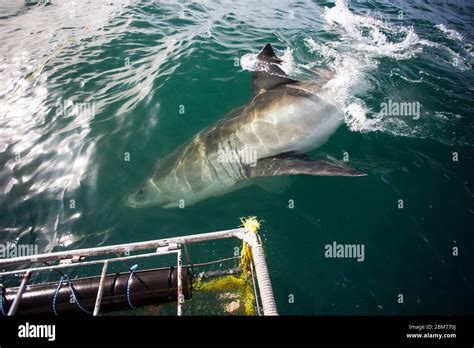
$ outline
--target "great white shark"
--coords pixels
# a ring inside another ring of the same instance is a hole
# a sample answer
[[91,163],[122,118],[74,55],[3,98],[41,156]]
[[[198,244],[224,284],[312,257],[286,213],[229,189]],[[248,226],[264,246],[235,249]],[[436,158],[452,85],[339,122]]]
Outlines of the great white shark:
[[354,176],[362,176],[366,174],[353,169],[318,160],[313,162],[305,153],[322,145],[336,130],[342,122],[342,111],[332,103],[320,96],[322,81],[297,81],[289,78],[281,68],[282,61],[276,56],[271,45],[267,44],[256,57],[256,68],[253,74],[253,95],[247,104],[232,111],[219,121],[200,132],[172,153],[158,161],[154,173],[125,198],[126,204],[131,207],[142,207],[157,205],[166,208],[178,207],[182,204],[188,206],[207,198],[222,195],[252,183],[252,179],[285,175]]

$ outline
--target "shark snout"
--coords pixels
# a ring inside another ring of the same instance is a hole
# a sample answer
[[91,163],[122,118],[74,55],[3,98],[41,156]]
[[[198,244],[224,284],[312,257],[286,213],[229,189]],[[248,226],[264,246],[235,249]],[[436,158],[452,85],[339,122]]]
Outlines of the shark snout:
[[146,198],[145,190],[141,187],[139,188],[134,190],[125,195],[122,199],[122,202],[125,206],[133,208],[137,208],[146,204],[147,199]]
[[128,194],[123,197],[122,197],[121,201],[122,205],[126,206],[127,207],[133,208],[137,208],[137,205],[135,201],[131,198],[131,194]]
[[165,207],[171,203],[170,197],[162,192],[157,192],[155,185],[151,185],[147,182],[123,197],[122,202],[125,206],[132,208],[142,208],[152,206]]

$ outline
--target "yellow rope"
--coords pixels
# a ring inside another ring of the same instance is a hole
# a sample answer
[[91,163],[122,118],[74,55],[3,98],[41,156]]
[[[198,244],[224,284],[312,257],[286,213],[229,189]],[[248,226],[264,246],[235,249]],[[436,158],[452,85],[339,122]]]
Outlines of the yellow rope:
[[[242,303],[245,315],[255,315],[254,302],[255,304],[255,297],[250,279],[251,279],[251,263],[253,262],[251,248],[247,243],[243,242],[240,263],[242,271],[242,275],[239,277],[231,275],[203,281],[196,278],[193,284],[193,289],[196,291],[202,291],[211,292],[215,291],[224,292],[230,292],[234,291],[238,294],[240,302]],[[257,233],[260,227],[261,222],[254,216],[239,218],[242,224],[241,226],[248,229],[253,233]]]
[[[250,246],[244,241],[242,247],[240,265],[242,270],[245,277],[251,276],[251,264],[253,260]],[[256,216],[252,216],[245,218],[240,218],[242,225],[240,226],[246,228],[256,234],[260,228],[260,223],[264,221],[257,220]]]

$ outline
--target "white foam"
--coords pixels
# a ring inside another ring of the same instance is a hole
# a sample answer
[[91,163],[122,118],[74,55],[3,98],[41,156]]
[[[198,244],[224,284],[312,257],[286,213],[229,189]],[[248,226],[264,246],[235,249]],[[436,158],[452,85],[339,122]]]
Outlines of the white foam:
[[243,55],[240,59],[240,64],[243,70],[254,71],[256,70],[256,66],[258,61],[257,56],[256,54],[251,54],[250,53]]
[[447,28],[444,24],[438,24],[440,25],[436,25],[435,27],[444,33],[449,39],[458,41],[462,42],[463,40],[463,35],[456,31],[457,30]]
[[434,114],[435,117],[443,121],[448,121],[454,119],[460,119],[463,117],[459,115],[454,113],[448,112],[443,112],[435,111]]
[[361,132],[363,133],[382,129],[381,119],[377,118],[367,118],[368,109],[367,108],[362,100],[356,98],[356,99],[343,108],[344,114],[344,120],[347,125],[351,131]]
[[[338,33],[342,39],[319,43],[309,37],[304,41],[310,51],[319,55],[324,63],[334,72],[334,77],[324,87],[322,93],[324,97],[338,104],[344,112],[344,120],[350,130],[358,132],[383,131],[404,136],[419,133],[419,130],[411,129],[403,119],[378,117],[379,110],[371,110],[365,104],[363,100],[357,97],[365,94],[373,88],[367,79],[368,73],[376,68],[380,58],[388,58],[398,60],[404,60],[413,58],[422,51],[424,47],[434,47],[445,51],[452,60],[459,62],[457,67],[462,70],[464,66],[463,61],[459,54],[444,45],[432,42],[419,37],[412,26],[396,25],[368,16],[364,16],[352,13],[349,8],[346,0],[337,0],[335,6],[331,8],[326,7],[323,15],[327,30]],[[421,78],[410,82],[423,82]],[[448,32],[457,37],[453,32]]]
[[293,50],[290,48],[286,48],[283,54],[279,57],[282,61],[281,65],[280,66],[284,72],[288,75],[290,75],[294,72],[295,64],[293,54]]
[[[409,27],[400,25],[396,26],[375,18],[353,14],[349,9],[346,0],[337,0],[335,6],[331,8],[326,8],[323,16],[326,22],[328,29],[338,31],[344,39],[348,40],[351,44],[351,49],[375,57],[390,57],[398,60],[412,58],[417,53],[421,51],[421,47],[424,43],[415,32],[413,27]],[[387,33],[392,37],[402,38],[396,41],[388,39]]]
[[306,46],[309,48],[310,52],[317,53],[323,58],[324,62],[325,63],[329,62],[337,57],[338,55],[337,51],[331,47],[330,46],[315,42],[312,38],[306,38],[305,41]]

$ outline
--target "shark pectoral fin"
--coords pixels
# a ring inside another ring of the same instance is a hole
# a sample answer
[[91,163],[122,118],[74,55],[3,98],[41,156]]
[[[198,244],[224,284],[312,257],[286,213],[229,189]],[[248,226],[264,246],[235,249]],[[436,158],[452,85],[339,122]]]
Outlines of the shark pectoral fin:
[[338,166],[324,161],[310,161],[295,157],[284,158],[274,157],[269,157],[257,161],[256,165],[246,167],[247,174],[249,178],[254,178],[287,175],[297,175],[299,174],[325,176],[364,176],[368,174],[360,172],[351,168]]

